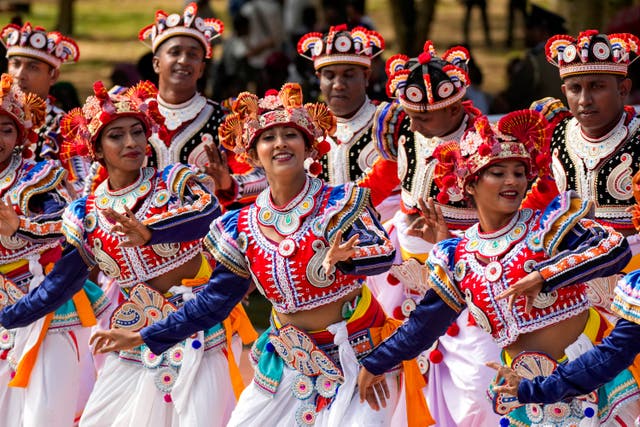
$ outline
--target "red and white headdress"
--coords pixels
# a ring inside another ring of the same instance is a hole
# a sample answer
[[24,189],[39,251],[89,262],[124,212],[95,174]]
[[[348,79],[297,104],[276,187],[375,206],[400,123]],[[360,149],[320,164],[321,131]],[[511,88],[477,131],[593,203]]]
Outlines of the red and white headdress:
[[473,128],[467,130],[460,141],[449,141],[438,146],[433,154],[437,161],[434,173],[435,182],[441,190],[438,196],[438,202],[445,204],[453,194],[465,196],[465,187],[479,172],[493,164],[506,160],[522,160],[527,168],[527,176],[531,181],[537,176],[548,173],[550,164],[549,145],[549,124],[541,114],[532,110],[518,110],[503,116],[496,125],[491,125],[484,115],[475,120]]
[[94,95],[88,97],[83,107],[74,109],[61,118],[60,130],[64,140],[61,150],[60,157],[63,162],[75,156],[88,156],[95,161],[95,146],[97,138],[104,127],[117,118],[131,116],[138,118],[143,124],[148,138],[164,121],[163,117],[159,111],[156,99],[157,89],[151,82],[145,81],[139,83],[120,94],[109,93],[100,80],[93,85]]
[[182,16],[176,13],[168,15],[164,10],[157,10],[155,17],[155,22],[143,28],[139,33],[139,39],[151,47],[154,54],[160,45],[169,38],[177,36],[186,36],[194,38],[202,44],[205,50],[205,57],[210,59],[212,54],[211,41],[221,35],[224,30],[224,25],[221,20],[213,18],[202,18],[197,15],[197,4],[193,2],[187,5]]
[[56,31],[48,32],[43,28],[38,26],[34,27],[27,21],[22,27],[14,24],[10,24],[4,27],[0,36],[4,45],[7,49],[7,58],[14,56],[22,56],[31,57],[43,61],[55,68],[59,68],[62,63],[73,62],[77,62],[79,55],[79,48],[74,40]]
[[431,41],[427,39],[422,52],[417,58],[410,58],[402,54],[394,55],[387,60],[386,71],[388,76],[387,93],[390,97],[396,97],[405,110],[421,112],[438,110],[453,104],[462,99],[470,82],[467,72],[467,63],[469,59],[469,53],[464,47],[456,46],[446,51],[442,57],[438,57]]
[[352,64],[370,68],[372,59],[384,51],[384,40],[378,32],[361,27],[357,27],[349,31],[345,24],[331,27],[328,33],[324,35],[317,32],[308,33],[299,40],[297,47],[298,53],[302,56],[313,61],[316,70],[329,65],[340,64]]
[[253,146],[261,133],[275,126],[289,126],[299,129],[307,138],[312,145],[318,157],[328,152],[329,143],[324,139],[336,131],[336,119],[324,103],[308,103],[303,105],[303,99],[301,87],[296,83],[286,83],[279,92],[275,90],[268,91],[264,98],[258,99],[257,95],[247,92],[241,93],[233,104],[232,111],[220,126],[218,131],[221,144],[226,148],[238,154],[241,158],[246,159],[247,151]]
[[35,94],[23,92],[10,74],[3,74],[0,78],[0,113],[9,115],[15,123],[18,129],[18,145],[22,145],[26,141],[35,143],[38,135],[34,132],[41,127],[44,122],[46,113],[46,102],[41,98]]
[[629,64],[635,60],[640,52],[640,39],[631,33],[602,34],[595,30],[587,30],[580,33],[576,39],[568,35],[555,35],[548,40],[545,47],[547,61],[559,68],[561,78],[577,75],[588,74],[610,74],[626,76]]

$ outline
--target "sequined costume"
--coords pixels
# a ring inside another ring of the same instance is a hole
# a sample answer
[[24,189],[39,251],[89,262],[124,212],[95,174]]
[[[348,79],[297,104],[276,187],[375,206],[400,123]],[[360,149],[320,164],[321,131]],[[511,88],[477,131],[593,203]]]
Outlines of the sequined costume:
[[[141,334],[148,346],[158,353],[203,325],[218,321],[245,294],[251,280],[274,306],[272,325],[256,342],[251,353],[256,371],[253,383],[243,393],[228,425],[294,425],[298,423],[321,425],[359,425],[365,420],[375,419],[388,424],[396,399],[395,380],[390,382],[393,396],[386,410],[375,413],[353,396],[357,371],[357,359],[370,351],[372,342],[378,342],[392,329],[380,307],[363,285],[367,274],[374,274],[387,268],[393,256],[394,250],[368,205],[368,191],[350,184],[331,188],[315,178],[308,178],[302,191],[283,209],[276,209],[270,200],[269,189],[262,193],[253,205],[227,213],[212,224],[204,244],[218,262],[210,283],[196,299],[187,303],[184,309],[162,322],[144,329]],[[279,322],[278,313],[293,313],[319,307],[335,301],[357,289],[362,289],[362,297],[356,305],[343,313],[344,321],[328,326],[326,330],[309,332]],[[343,230],[345,238],[358,233],[360,242],[352,259],[348,262],[339,263],[327,275],[321,265],[330,242],[337,230]],[[275,228],[284,238],[278,245],[261,231],[264,226]]]
[[[500,346],[508,346],[522,334],[536,331],[588,310],[590,306],[583,282],[599,275],[607,275],[618,271],[629,260],[629,247],[621,235],[599,225],[589,217],[593,207],[590,202],[578,199],[574,193],[563,193],[543,212],[526,209],[519,211],[508,225],[491,233],[481,233],[476,226],[470,227],[462,237],[446,240],[437,244],[428,259],[429,279],[432,287],[412,314],[408,323],[361,363],[372,373],[383,372],[403,358],[410,358],[432,344],[448,328],[448,323],[467,307],[478,325],[491,335]],[[561,402],[550,406],[542,405],[524,406],[491,392],[496,412],[504,414],[512,425],[565,425],[585,419],[588,413],[596,416],[591,422],[607,424],[617,417],[631,421],[637,414],[640,391],[633,376],[627,369],[613,383],[599,390],[597,397],[591,396],[579,401]],[[507,300],[495,300],[495,296],[532,271],[538,271],[545,280],[545,291],[535,300],[531,314],[524,314],[524,299],[517,299],[513,309],[509,309]],[[564,351],[570,359],[576,358],[590,346],[602,340],[607,329],[606,320],[593,310],[584,333]],[[549,375],[556,363],[546,356],[526,352],[513,360],[523,366],[538,366],[537,375]],[[479,262],[476,253],[487,259],[488,263]]]
[[59,258],[63,235],[61,230],[62,213],[70,199],[63,183],[66,172],[52,161],[35,163],[13,154],[8,165],[0,174],[0,196],[20,215],[20,225],[16,234],[10,237],[0,236],[0,293],[3,309],[0,319],[1,354],[0,361],[0,407],[4,415],[3,426],[35,426],[39,425],[66,426],[72,425],[77,416],[75,403],[80,397],[80,361],[88,351],[89,328],[107,309],[109,304],[99,287],[90,282],[80,282],[75,292],[69,295],[54,312],[44,312],[27,320],[10,314],[30,290],[36,289],[44,279],[44,275]]
[[[30,294],[29,305],[18,306],[12,316],[16,318],[30,318],[34,312],[45,311],[59,303],[78,284],[78,278],[87,277],[87,266],[97,266],[108,276],[117,280],[128,300],[117,308],[112,315],[112,325],[135,330],[168,316],[187,300],[202,290],[211,272],[208,262],[203,257],[199,273],[195,278],[174,286],[165,295],[146,285],[145,281],[159,276],[182,265],[195,257],[202,257],[200,240],[212,218],[220,214],[217,201],[196,178],[194,172],[186,166],[177,164],[160,171],[148,167],[141,170],[139,179],[129,187],[116,191],[109,190],[108,181],[102,182],[92,194],[73,202],[65,212],[63,230],[68,241],[75,249],[65,254],[41,286],[42,291]],[[212,408],[216,410],[215,425],[224,425],[235,404],[234,390],[229,371],[238,370],[233,355],[240,351],[240,341],[232,335],[239,325],[231,325],[235,318],[240,324],[247,317],[239,307],[227,322],[224,318],[164,352],[153,353],[145,346],[109,355],[94,388],[81,420],[82,425],[200,425],[209,418]],[[122,211],[125,205],[152,231],[154,237],[147,245],[133,248],[119,247],[122,237],[111,231],[112,226],[103,213],[108,207]],[[155,240],[175,234],[175,226],[185,227],[180,233],[181,242],[164,244]],[[217,396],[215,406],[201,403],[194,395]],[[200,382],[193,378],[208,378]]]

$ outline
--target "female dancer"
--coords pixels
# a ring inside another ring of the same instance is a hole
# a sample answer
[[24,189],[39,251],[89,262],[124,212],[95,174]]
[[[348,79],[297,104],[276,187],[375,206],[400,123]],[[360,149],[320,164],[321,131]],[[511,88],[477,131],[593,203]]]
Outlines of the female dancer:
[[[96,333],[93,338],[98,352],[132,347],[145,343],[157,354],[195,331],[216,323],[244,296],[252,280],[273,305],[270,328],[253,344],[252,359],[255,365],[255,380],[243,393],[229,423],[233,426],[292,425],[361,425],[373,422],[389,425],[392,410],[375,413],[354,396],[358,360],[393,329],[380,306],[364,285],[365,275],[376,274],[390,267],[394,251],[369,205],[368,190],[349,184],[331,187],[305,173],[305,160],[317,153],[318,138],[324,137],[335,128],[335,118],[323,104],[302,104],[301,86],[287,83],[279,92],[271,91],[262,99],[248,93],[240,94],[219,132],[224,145],[265,170],[269,186],[252,205],[227,213],[212,224],[204,243],[219,263],[206,289],[174,315],[137,333],[116,329]],[[389,382],[393,401],[397,401],[396,380]]]
[[[618,282],[611,310],[620,318],[611,332],[601,343],[571,362],[560,366],[548,377],[524,377],[509,367],[502,367],[496,364],[490,365],[498,370],[498,379],[505,379],[504,383],[495,390],[517,396],[518,401],[522,403],[552,403],[571,397],[587,394],[608,382],[634,362],[640,352],[640,269],[626,275]],[[536,295],[541,291],[546,291],[544,287],[531,285],[527,286],[512,286],[501,294],[498,298],[516,298],[524,294]],[[632,182],[636,204],[632,209],[634,226],[640,232],[640,171],[634,177]]]
[[[607,329],[606,319],[590,307],[583,282],[595,276],[615,273],[627,263],[630,253],[627,243],[621,235],[587,218],[592,210],[591,202],[578,200],[572,193],[561,194],[543,213],[519,208],[529,182],[548,163],[545,154],[547,123],[538,113],[526,110],[509,114],[500,120],[496,129],[492,129],[486,120],[477,121],[473,130],[467,132],[459,144],[452,142],[438,148],[437,177],[444,190],[454,188],[470,197],[478,212],[479,223],[466,231],[463,237],[445,240],[436,245],[427,262],[430,289],[405,325],[363,360],[359,381],[361,398],[371,395],[380,396],[372,386],[380,382],[379,375],[402,360],[413,356],[432,344],[464,307],[468,307],[478,325],[485,329],[503,349],[503,363],[548,376],[560,360],[576,358],[595,342],[599,342]],[[496,412],[505,416],[504,424],[524,425],[598,425],[613,422],[614,417],[631,422],[638,410],[638,385],[628,369],[594,396],[550,405],[521,405],[513,399],[490,391]],[[496,296],[511,285],[530,282],[546,284],[549,291],[536,298],[530,296],[511,305],[505,299],[496,301]]]
[[[0,204],[0,307],[7,307],[5,311],[14,311],[13,304],[42,282],[45,273],[61,255],[60,244],[62,240],[62,214],[70,199],[64,185],[65,171],[53,162],[44,161],[36,163],[23,159],[23,146],[29,143],[44,120],[46,104],[40,97],[23,93],[9,75],[3,74],[0,83],[0,196],[3,200]],[[57,310],[45,313],[35,322],[14,322],[11,317],[0,316],[0,412],[3,426],[72,426],[76,416],[76,402],[81,394],[80,379],[80,361],[88,352],[89,327],[96,323],[95,316],[104,313],[109,303],[94,283],[81,283],[74,293],[69,296]]]
[[[27,323],[56,307],[88,275],[87,266],[99,268],[103,273],[117,280],[128,300],[115,310],[112,316],[112,325],[136,330],[170,315],[184,302],[202,290],[211,273],[210,263],[203,256],[201,238],[219,210],[218,203],[186,165],[172,165],[161,171],[142,166],[152,128],[161,119],[154,99],[155,87],[146,81],[118,96],[109,95],[100,81],[94,85],[95,95],[88,98],[83,108],[74,110],[63,118],[62,129],[67,150],[88,154],[106,168],[109,177],[97,186],[91,194],[72,203],[65,212],[63,230],[72,249],[65,254],[39,288],[25,298],[24,304],[15,304],[12,312],[3,311],[1,319]],[[231,346],[232,334],[246,316],[239,306],[229,319],[193,331],[194,335],[184,342],[154,355],[146,345],[108,355],[80,422],[84,426],[132,426],[225,425],[235,404],[234,392],[242,389],[238,374],[234,353],[239,354],[239,340]],[[182,243],[160,244],[154,237],[173,233],[172,226],[188,224],[181,234]]]

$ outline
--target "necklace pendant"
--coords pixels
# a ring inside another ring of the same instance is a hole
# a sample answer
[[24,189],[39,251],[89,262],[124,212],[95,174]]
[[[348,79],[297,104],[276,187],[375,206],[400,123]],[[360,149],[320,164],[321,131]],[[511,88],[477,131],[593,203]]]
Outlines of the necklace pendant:
[[285,258],[288,258],[292,256],[296,249],[296,244],[294,240],[290,238],[285,238],[279,243],[278,248],[278,254]]
[[492,261],[485,267],[484,272],[485,278],[490,282],[496,282],[502,276],[503,270],[502,265],[497,261]]

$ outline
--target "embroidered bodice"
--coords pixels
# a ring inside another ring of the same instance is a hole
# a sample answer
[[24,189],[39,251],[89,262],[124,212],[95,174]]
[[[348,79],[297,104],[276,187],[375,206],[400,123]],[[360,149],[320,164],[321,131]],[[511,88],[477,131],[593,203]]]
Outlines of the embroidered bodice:
[[348,182],[360,180],[366,172],[372,168],[379,155],[373,143],[371,132],[374,114],[377,106],[371,101],[367,99],[361,108],[350,119],[337,118],[337,130],[333,138],[327,139],[331,147],[330,151],[319,160],[323,169],[320,178],[331,185],[340,185]]
[[4,202],[12,206],[21,218],[19,228],[14,236],[0,236],[0,264],[6,264],[23,259],[29,256],[59,245],[63,237],[61,232],[62,218],[62,212],[67,204],[71,199],[63,185],[65,171],[53,162],[40,162],[36,163],[23,159],[19,156],[13,155],[8,166],[0,174],[0,196]]
[[467,229],[463,237],[455,249],[453,276],[461,295],[478,325],[493,336],[497,344],[503,347],[513,343],[520,334],[531,332],[574,316],[587,309],[589,304],[584,284],[566,287],[547,293],[541,293],[535,300],[530,314],[524,314],[524,299],[520,299],[511,311],[508,307],[508,299],[496,300],[496,296],[520,279],[533,271],[535,266],[548,257],[543,249],[539,224],[540,212],[536,216],[532,210],[526,209],[519,212],[506,227],[495,232],[486,234],[480,232],[477,224]]
[[595,216],[598,221],[618,229],[632,229],[631,214],[625,210],[634,203],[631,181],[634,173],[640,169],[640,117],[625,112],[616,127],[604,137],[597,140],[589,139],[582,134],[578,121],[572,117],[566,117],[555,126],[551,141],[552,163],[552,172],[559,191],[575,190],[581,197],[595,201]]
[[[337,300],[363,285],[365,274],[371,274],[388,268],[393,257],[394,250],[385,233],[368,208],[368,190],[349,184],[335,187],[327,186],[319,179],[309,178],[302,192],[286,207],[278,210],[269,201],[269,189],[262,192],[253,205],[228,213],[213,223],[209,234],[205,239],[205,244],[217,260],[240,276],[251,277],[258,288],[280,313],[288,313],[311,309]],[[343,239],[358,232],[360,243],[350,265],[339,265],[326,275],[321,265],[329,246],[329,242],[338,230],[345,231]],[[273,227],[284,239],[277,244],[263,233],[261,227]]]
[[[383,103],[378,109],[374,118],[373,133],[377,146],[384,158],[397,158],[398,166],[398,176],[401,181],[402,209],[407,213],[416,213],[419,199],[427,200],[430,196],[435,200],[440,190],[434,181],[434,172],[436,161],[432,156],[435,149],[440,143],[450,140],[459,140],[467,129],[472,126],[477,116],[475,110],[472,106],[465,104],[466,114],[459,127],[447,136],[428,138],[419,133],[410,131],[410,119],[401,109],[394,104]],[[450,228],[463,229],[477,221],[475,210],[469,207],[460,195],[450,194],[450,201],[445,205],[440,205],[444,216]]]
[[152,152],[148,159],[148,165],[162,169],[171,164],[178,163],[191,164],[201,168],[208,161],[204,149],[205,144],[218,144],[218,128],[224,117],[224,113],[219,104],[210,100],[197,93],[194,97],[182,104],[176,105],[166,103],[158,95],[158,107],[165,120],[165,129],[170,140],[164,141],[160,138],[158,133],[154,133],[150,139]]
[[194,173],[185,165],[171,165],[161,172],[149,167],[143,168],[137,181],[128,187],[115,191],[109,189],[107,180],[101,183],[92,194],[73,203],[65,213],[63,230],[68,241],[78,248],[89,265],[97,264],[102,271],[110,277],[117,279],[120,286],[127,288],[172,270],[184,264],[201,252],[201,240],[196,240],[177,243],[149,245],[131,248],[118,246],[123,238],[111,231],[112,225],[104,215],[105,209],[111,208],[118,212],[124,212],[125,206],[134,212],[136,218],[147,226],[162,223],[187,221],[217,201],[195,178]]

